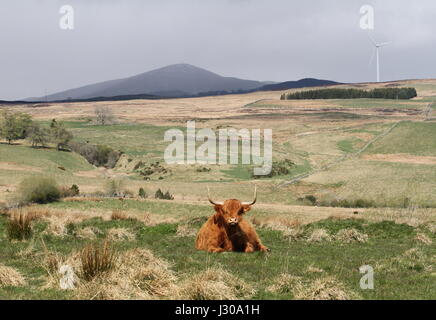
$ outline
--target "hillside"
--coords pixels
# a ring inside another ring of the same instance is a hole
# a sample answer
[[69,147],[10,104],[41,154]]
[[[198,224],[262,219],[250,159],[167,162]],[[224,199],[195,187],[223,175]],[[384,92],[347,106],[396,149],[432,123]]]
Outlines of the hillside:
[[[188,64],[175,64],[126,78],[102,82],[64,91],[47,96],[47,101],[66,100],[71,99],[75,100],[82,99],[87,99],[99,97],[106,97],[147,94],[148,95],[157,95],[163,97],[179,97],[195,95],[199,93],[206,92],[252,90],[260,87],[265,83],[257,81],[246,80],[230,77],[224,77],[204,69]],[[45,100],[45,97],[25,99],[36,101]]]
[[328,86],[342,84],[337,82],[328,80],[324,80],[311,78],[306,78],[296,81],[289,81],[273,84],[264,85],[264,86],[259,89],[259,90],[266,91],[274,91],[292,89],[309,87],[313,87]]

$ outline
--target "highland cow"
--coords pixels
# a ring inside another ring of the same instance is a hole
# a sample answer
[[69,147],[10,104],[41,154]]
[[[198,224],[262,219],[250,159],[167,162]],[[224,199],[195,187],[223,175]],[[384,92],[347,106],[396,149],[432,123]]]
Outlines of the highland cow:
[[261,251],[265,252],[270,250],[262,244],[253,226],[243,218],[244,214],[250,210],[251,206],[255,204],[257,196],[257,190],[255,187],[254,200],[251,202],[244,202],[234,199],[227,200],[223,202],[216,202],[211,199],[208,187],[208,200],[214,206],[215,214],[208,219],[199,231],[196,241],[196,249],[211,252],[222,252],[226,251],[247,252]]

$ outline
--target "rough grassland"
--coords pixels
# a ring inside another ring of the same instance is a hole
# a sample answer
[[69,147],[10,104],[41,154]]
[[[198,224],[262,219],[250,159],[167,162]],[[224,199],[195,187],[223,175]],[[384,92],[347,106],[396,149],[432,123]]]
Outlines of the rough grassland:
[[[436,80],[355,85],[360,88],[395,86],[417,87],[418,97],[409,101],[358,100],[280,101],[281,92],[263,92],[202,98],[49,104],[36,107],[25,105],[13,108],[30,114],[46,126],[54,115],[72,131],[77,141],[107,145],[125,152],[115,169],[96,168],[74,153],[30,148],[27,141],[19,141],[14,145],[0,144],[0,299],[218,299],[222,298],[277,299],[436,299],[435,265],[436,197],[436,122],[427,116],[428,107],[436,95]],[[164,133],[169,128],[185,129],[187,120],[196,120],[197,128],[273,129],[273,158],[274,162],[295,163],[286,174],[268,178],[252,179],[252,165],[166,165],[162,157],[165,148]],[[255,184],[259,187],[258,202],[246,216],[255,226],[263,242],[273,250],[270,254],[212,254],[196,251],[194,247],[195,236],[202,223],[214,212],[207,200],[207,185],[217,201],[232,198],[250,201]],[[8,240],[8,218],[1,206],[12,202],[16,187],[23,178],[34,175],[52,176],[62,186],[79,185],[81,196],[46,205],[32,206],[21,210],[34,214],[32,238],[24,241]],[[108,238],[116,251],[117,263],[114,269],[91,281],[85,281],[81,273],[80,250],[90,244],[100,243]],[[100,196],[108,179],[123,179],[125,188],[133,194],[131,199],[104,198]],[[63,264],[72,265],[78,281],[76,290],[60,290],[58,269]],[[93,124],[94,108],[102,105],[111,108],[119,123],[107,126]],[[361,290],[359,267],[363,265],[373,266],[375,274],[375,290]],[[157,161],[167,170],[167,174],[155,173],[145,179],[134,169],[140,161],[149,166]],[[335,203],[367,203],[374,208],[329,207]],[[153,199],[158,188],[175,195],[172,201]],[[146,199],[137,198],[139,188],[145,189]],[[286,183],[301,175],[301,179],[291,184]]]
[[[32,239],[24,242],[9,242],[5,237],[6,217],[0,217],[0,257],[3,263],[20,271],[28,282],[26,286],[0,288],[0,298],[7,299],[35,298],[42,299],[64,299],[73,298],[77,291],[62,291],[55,283],[47,287],[48,274],[44,267],[45,256],[43,252],[47,250],[62,256],[68,256],[83,247],[89,240],[77,237],[78,230],[90,228],[95,231],[97,240],[103,240],[112,228],[123,228],[135,235],[135,240],[116,241],[113,245],[119,253],[138,247],[150,249],[155,255],[169,262],[177,278],[176,285],[181,286],[184,278],[197,274],[210,268],[221,268],[225,270],[232,270],[232,275],[254,288],[253,299],[294,299],[297,293],[292,291],[272,292],[268,289],[276,283],[276,278],[282,274],[290,274],[299,278],[309,284],[329,276],[334,276],[336,280],[333,287],[344,288],[347,298],[378,299],[436,299],[436,289],[434,279],[434,264],[435,248],[416,240],[417,234],[423,232],[434,242],[436,237],[423,226],[417,228],[392,222],[368,222],[352,219],[344,220],[332,219],[324,220],[301,227],[302,236],[297,239],[289,238],[285,228],[282,232],[271,226],[258,227],[260,237],[273,251],[269,254],[240,254],[236,253],[212,254],[196,251],[193,245],[194,235],[180,237],[177,233],[178,225],[187,224],[196,231],[204,220],[190,219],[177,223],[164,223],[152,226],[134,219],[111,221],[93,218],[78,222],[62,237],[46,232],[48,225],[42,220],[34,223],[34,235]],[[360,273],[357,268],[368,264],[375,267],[375,290],[361,290],[359,286]],[[311,242],[307,241],[312,231],[322,229],[331,236],[330,240]],[[351,230],[367,236],[366,242],[343,238],[341,230]],[[417,251],[418,256],[404,254],[411,250]],[[308,292],[316,298],[317,292]]]

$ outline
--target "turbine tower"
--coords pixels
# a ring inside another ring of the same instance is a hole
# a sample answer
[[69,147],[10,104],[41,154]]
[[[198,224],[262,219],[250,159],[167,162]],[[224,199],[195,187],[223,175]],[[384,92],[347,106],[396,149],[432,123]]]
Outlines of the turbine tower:
[[377,77],[377,82],[380,82],[380,64],[379,49],[384,46],[385,46],[390,43],[388,42],[378,43],[368,34],[369,37],[374,46],[374,50],[371,58],[370,63],[371,64],[374,57],[374,52],[376,55],[376,59]]

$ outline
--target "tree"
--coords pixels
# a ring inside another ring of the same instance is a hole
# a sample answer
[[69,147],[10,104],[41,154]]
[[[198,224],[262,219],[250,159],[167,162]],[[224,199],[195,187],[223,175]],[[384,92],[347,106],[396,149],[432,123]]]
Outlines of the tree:
[[73,137],[72,133],[65,129],[63,122],[57,122],[56,119],[53,119],[50,125],[50,134],[52,142],[56,144],[56,147],[58,151],[59,151],[66,148],[67,147],[69,142]]
[[139,190],[138,195],[140,198],[146,198],[147,196],[145,191],[144,188],[141,187]]
[[42,148],[43,147],[48,143],[50,139],[50,135],[48,130],[47,129],[42,127],[37,123],[33,122],[30,126],[28,130],[28,138],[30,141],[32,145],[32,147],[38,147],[39,144]]
[[29,128],[32,123],[31,116],[27,114],[19,112],[14,113],[9,111],[10,110],[6,110],[1,113],[2,118],[0,124],[0,136],[4,138],[10,145],[13,141],[26,138]]
[[96,122],[100,125],[106,125],[113,124],[114,122],[114,116],[111,110],[107,107],[102,106],[100,107],[96,107],[94,110],[94,111],[96,115]]

